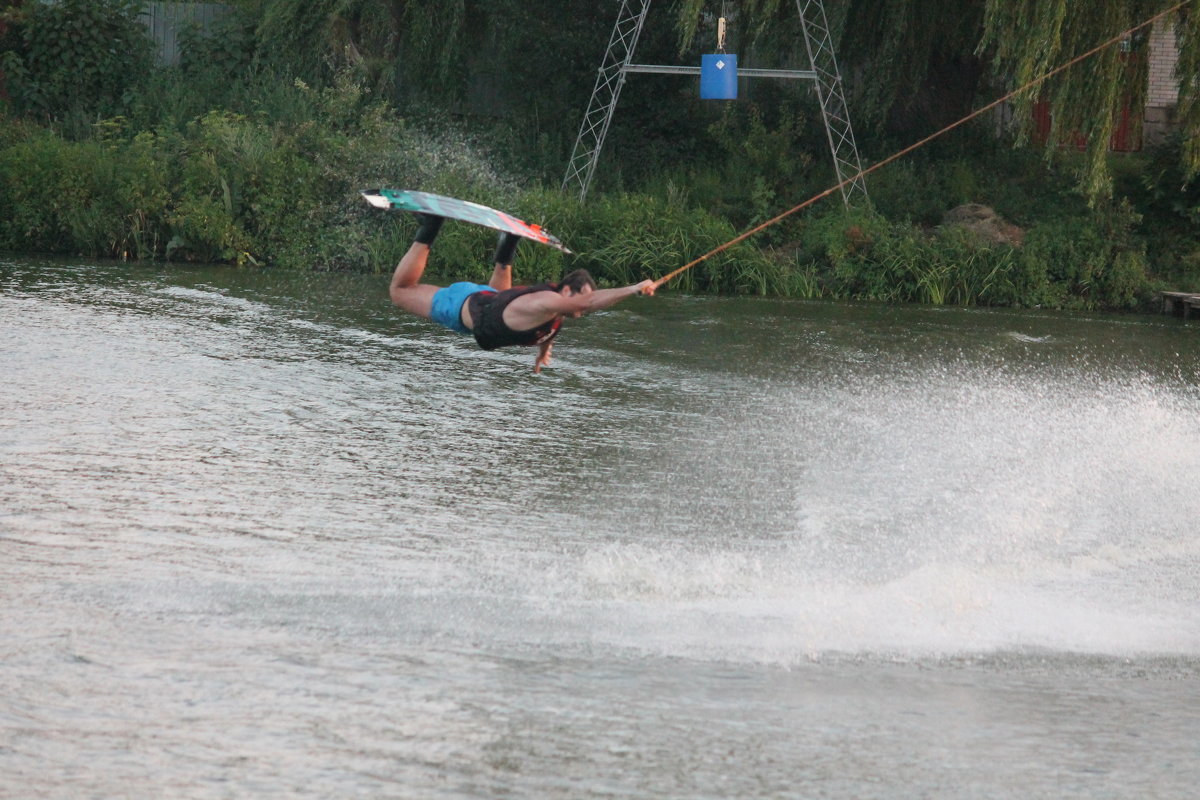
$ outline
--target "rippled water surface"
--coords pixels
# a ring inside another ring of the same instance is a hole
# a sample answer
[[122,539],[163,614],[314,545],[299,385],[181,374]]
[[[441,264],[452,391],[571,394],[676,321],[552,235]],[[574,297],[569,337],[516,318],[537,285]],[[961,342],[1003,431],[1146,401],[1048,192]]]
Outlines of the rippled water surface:
[[921,309],[662,295],[567,324],[551,370],[534,377],[531,351],[490,352],[388,306],[384,278],[0,259],[0,796],[17,798],[832,797],[1191,798],[1200,782],[1200,325],[1167,318]]

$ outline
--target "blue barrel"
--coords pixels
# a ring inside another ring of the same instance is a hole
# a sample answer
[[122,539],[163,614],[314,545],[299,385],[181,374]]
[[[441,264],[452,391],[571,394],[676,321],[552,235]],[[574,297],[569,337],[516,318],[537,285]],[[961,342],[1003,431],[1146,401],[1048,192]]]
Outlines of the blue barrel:
[[702,54],[700,85],[700,99],[732,100],[737,99],[737,54]]

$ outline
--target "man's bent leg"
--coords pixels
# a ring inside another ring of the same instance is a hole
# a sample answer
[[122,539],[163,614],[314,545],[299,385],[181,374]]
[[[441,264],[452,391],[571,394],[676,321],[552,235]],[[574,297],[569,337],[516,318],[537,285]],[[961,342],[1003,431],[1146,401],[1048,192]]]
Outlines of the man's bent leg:
[[426,267],[430,251],[430,247],[426,244],[414,242],[399,262],[394,272],[390,287],[390,291],[416,286],[419,282]]
[[443,217],[418,213],[417,218],[419,226],[413,243],[397,265],[389,289],[390,298],[394,304],[412,313],[429,318],[431,309],[433,295],[440,287],[419,282],[426,268],[431,247],[444,221]]
[[427,318],[432,318],[431,313],[434,295],[443,287],[429,284],[417,284],[409,287],[392,287],[390,294],[393,303],[408,312]]
[[392,274],[388,293],[391,297],[391,301],[408,312],[427,318],[433,305],[433,294],[441,287],[428,283],[420,283],[421,276],[425,274],[425,266],[430,258],[430,246],[415,241],[396,267],[396,272]]
[[494,270],[489,285],[498,291],[504,291],[512,287],[512,271],[511,267],[516,249],[521,237],[503,232],[499,235],[494,257]]
[[431,310],[433,294],[441,287],[418,283],[426,267],[430,249],[428,245],[414,242],[399,263],[394,273],[389,290],[390,297],[393,303],[407,311],[428,318]]
[[504,265],[497,263],[494,268],[494,270],[488,285],[497,291],[505,291],[512,288],[512,272],[511,265]]
[[443,217],[424,214],[417,214],[418,227],[413,244],[398,264],[393,276],[391,286],[393,290],[417,285],[425,269],[432,244],[444,221]]

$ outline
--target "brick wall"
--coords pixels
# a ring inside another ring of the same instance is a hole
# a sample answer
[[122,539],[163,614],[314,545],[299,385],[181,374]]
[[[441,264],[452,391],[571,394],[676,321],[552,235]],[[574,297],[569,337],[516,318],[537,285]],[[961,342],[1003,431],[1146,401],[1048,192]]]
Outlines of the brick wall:
[[1157,23],[1150,36],[1149,51],[1149,88],[1147,106],[1152,107],[1174,106],[1178,99],[1178,84],[1174,74],[1177,60],[1176,39],[1172,23]]
[[1178,82],[1175,76],[1177,57],[1177,45],[1173,24],[1160,22],[1152,30],[1149,46],[1149,80],[1147,100],[1143,121],[1143,137],[1146,145],[1158,145],[1167,135],[1175,122],[1175,109],[1178,99]]

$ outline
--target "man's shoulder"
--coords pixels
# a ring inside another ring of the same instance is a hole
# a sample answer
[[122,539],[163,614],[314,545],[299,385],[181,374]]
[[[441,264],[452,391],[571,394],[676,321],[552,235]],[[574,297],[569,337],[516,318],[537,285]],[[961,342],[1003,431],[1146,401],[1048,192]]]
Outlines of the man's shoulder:
[[555,286],[547,283],[524,286],[515,286],[498,294],[503,298],[510,298],[514,301],[520,299],[527,299],[540,301],[546,299],[548,295],[558,297],[559,296]]
[[547,282],[543,282],[537,284],[517,286],[513,286],[509,291],[519,291],[522,293],[534,293],[544,291],[557,293],[557,285]]

